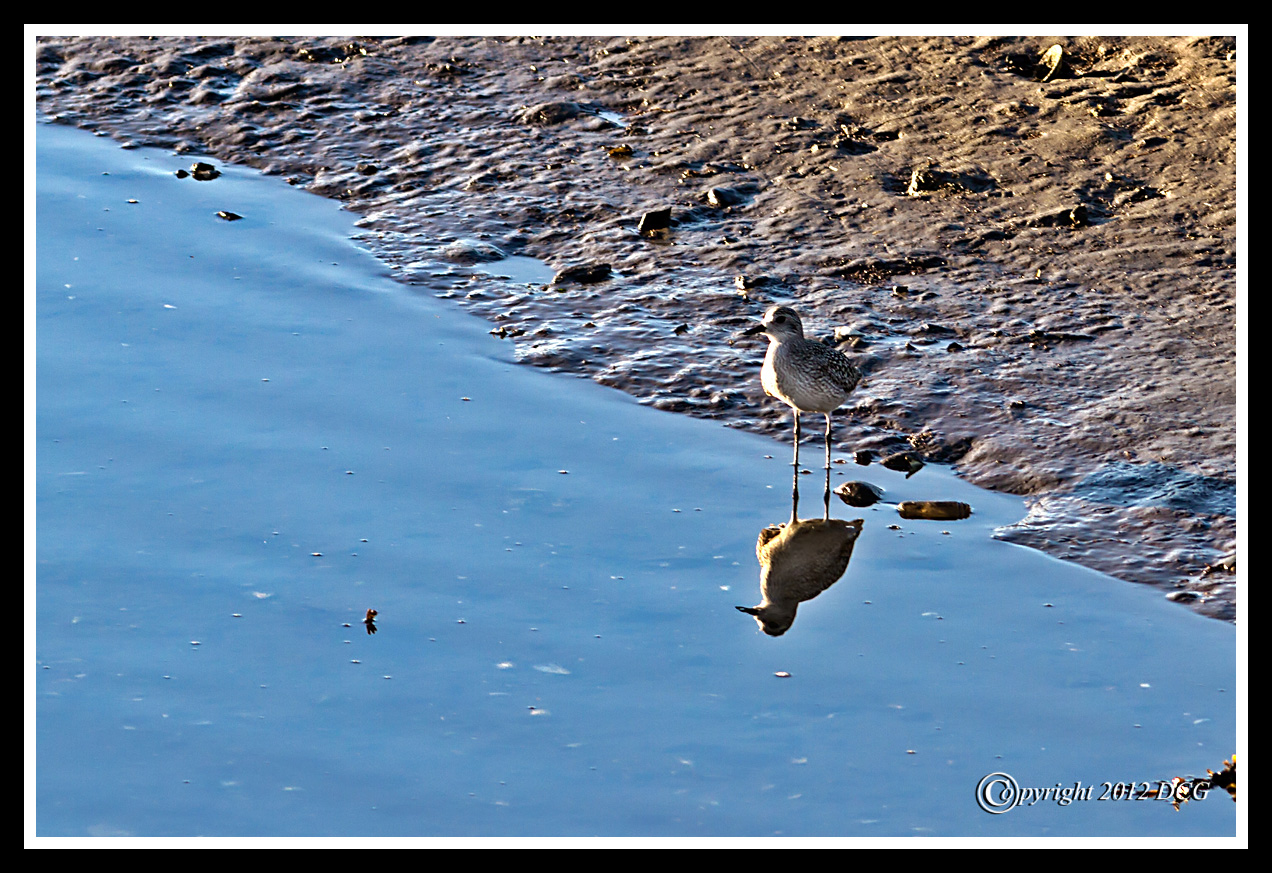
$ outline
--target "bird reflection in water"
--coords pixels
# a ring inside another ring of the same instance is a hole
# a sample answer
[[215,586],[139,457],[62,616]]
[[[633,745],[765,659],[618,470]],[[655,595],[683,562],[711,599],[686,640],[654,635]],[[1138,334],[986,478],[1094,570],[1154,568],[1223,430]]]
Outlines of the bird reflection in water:
[[736,606],[738,610],[753,616],[766,635],[777,636],[784,634],[793,624],[799,604],[817,596],[841,578],[846,570],[856,541],[862,530],[863,519],[848,521],[840,519],[793,520],[789,523],[769,526],[761,531],[757,540],[756,553],[761,569],[762,602],[754,607]]

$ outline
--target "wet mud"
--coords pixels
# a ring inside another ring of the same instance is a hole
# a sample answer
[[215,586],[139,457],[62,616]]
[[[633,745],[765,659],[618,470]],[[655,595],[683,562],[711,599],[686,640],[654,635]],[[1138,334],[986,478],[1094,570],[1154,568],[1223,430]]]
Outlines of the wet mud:
[[1232,37],[863,38],[771,37],[462,38],[40,38],[36,49],[37,109],[48,117],[135,143],[259,167],[361,214],[363,242],[415,291],[443,296],[487,319],[525,363],[586,376],[651,405],[782,438],[790,433],[789,409],[762,394],[758,377],[765,342],[731,345],[730,339],[774,301],[797,307],[811,335],[838,344],[867,376],[837,417],[835,449],[952,464],[974,484],[1029,497],[1029,514],[998,535],[1127,580],[1151,584],[1206,615],[1235,619],[1236,451],[1236,39]]

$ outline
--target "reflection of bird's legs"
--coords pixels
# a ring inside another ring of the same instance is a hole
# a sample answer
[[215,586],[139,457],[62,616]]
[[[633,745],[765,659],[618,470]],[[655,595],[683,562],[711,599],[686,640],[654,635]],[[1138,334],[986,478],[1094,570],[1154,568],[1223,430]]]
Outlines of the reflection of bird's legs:
[[824,519],[829,521],[829,508],[831,491],[830,486],[831,454],[831,413],[825,413],[826,419],[825,448],[826,448],[825,465],[825,469],[826,477],[825,481],[824,504],[825,510]]
[[798,459],[801,430],[800,423],[800,414],[798,410],[794,410],[794,459],[793,464],[794,472],[793,477],[792,510],[791,522],[794,523],[798,517],[798,489],[799,463]]

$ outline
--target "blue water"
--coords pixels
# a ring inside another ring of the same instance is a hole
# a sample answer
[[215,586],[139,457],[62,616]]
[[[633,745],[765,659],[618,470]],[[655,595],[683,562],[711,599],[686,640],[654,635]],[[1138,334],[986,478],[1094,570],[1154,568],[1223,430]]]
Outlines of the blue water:
[[[1220,792],[1175,811],[1168,802],[1097,800],[1109,784],[1203,775],[1236,751],[1238,685],[1235,628],[1191,614],[1150,592],[989,537],[1023,513],[1018,499],[976,490],[934,466],[909,479],[878,467],[836,470],[883,486],[889,499],[957,499],[976,508],[967,522],[903,522],[889,505],[836,513],[866,522],[845,578],[802,608],[787,635],[770,639],[734,606],[759,602],[756,534],[789,515],[789,445],[648,408],[588,381],[513,365],[509,344],[426,289],[404,289],[350,242],[353,218],[333,204],[235,166],[210,183],[172,175],[198,157],[129,149],[74,129],[38,125],[34,597],[36,829],[39,836],[1233,836],[1240,808]],[[1093,798],[987,814],[974,802],[977,781],[1000,770],[1026,787],[1093,786]],[[821,514],[814,480],[804,484],[804,515]],[[360,618],[376,608],[378,634],[367,634]]]

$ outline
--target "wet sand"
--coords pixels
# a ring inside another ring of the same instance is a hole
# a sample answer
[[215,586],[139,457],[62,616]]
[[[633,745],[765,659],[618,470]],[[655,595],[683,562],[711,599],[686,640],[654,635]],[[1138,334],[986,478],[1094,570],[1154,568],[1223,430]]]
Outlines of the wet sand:
[[[1210,616],[1235,618],[1235,575],[1208,570],[1236,551],[1236,41],[1233,37],[1033,38],[910,37],[352,38],[42,38],[37,49],[37,101],[46,114],[136,143],[203,153],[277,173],[362,215],[362,239],[403,282],[447,297],[490,320],[523,362],[588,376],[654,406],[777,437],[789,433],[789,412],[761,394],[755,375],[764,346],[730,346],[732,333],[774,301],[794,302],[815,334],[837,338],[868,375],[840,416],[839,452],[910,450],[954,467],[972,483],[1027,497],[1027,512],[997,535],[1121,578],[1149,584]],[[503,283],[488,275],[504,256],[532,256],[556,271],[581,264],[609,269],[604,279],[527,285],[510,263]],[[643,214],[670,207],[670,228],[657,240],[637,231]],[[1064,47],[1064,63],[1048,77],[1036,63],[1052,43]]]
[[[1126,785],[1206,777],[1244,742],[1244,690],[1237,654],[1243,629],[1192,614],[1148,591],[990,536],[1023,512],[1021,498],[980,490],[935,464],[915,473],[839,465],[835,479],[865,478],[885,491],[884,502],[856,510],[835,503],[835,519],[861,519],[849,561],[833,542],[835,581],[819,577],[816,597],[768,619],[795,619],[781,636],[769,636],[735,606],[788,601],[777,588],[801,540],[763,534],[790,514],[790,469],[772,439],[649,408],[586,380],[515,365],[512,347],[448,301],[411,293],[349,239],[352,221],[333,204],[227,163],[213,182],[173,175],[190,160],[52,124],[40,124],[36,218],[34,520],[38,587],[28,599],[33,726],[27,836],[166,837],[452,837],[550,836],[671,837],[1245,837],[1245,810],[1220,790],[1176,810],[1162,799],[1127,800]],[[991,773],[1009,774],[1024,790],[1081,786],[1087,794],[985,813],[975,788]],[[949,523],[903,519],[894,503],[926,497],[971,502],[973,516]],[[820,493],[809,475],[800,514],[821,518]],[[375,608],[375,635],[360,621]]]

